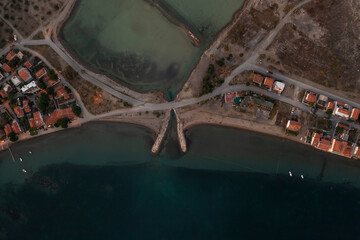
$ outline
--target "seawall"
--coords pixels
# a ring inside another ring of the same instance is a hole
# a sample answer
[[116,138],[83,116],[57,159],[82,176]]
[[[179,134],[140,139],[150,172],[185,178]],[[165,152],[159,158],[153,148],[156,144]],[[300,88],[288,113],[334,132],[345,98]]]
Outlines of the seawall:
[[185,153],[187,151],[187,147],[186,140],[184,132],[183,123],[182,123],[176,110],[174,108],[173,110],[176,116],[177,124],[177,130],[179,142],[181,150]]
[[160,131],[158,134],[156,139],[152,147],[151,152],[155,154],[156,153],[159,151],[161,144],[163,140],[168,127],[169,122],[171,114],[170,115],[171,111],[170,110],[165,113],[165,117],[162,124]]
[[163,1],[155,0],[143,0],[145,1],[153,7],[160,11],[161,14],[168,19],[168,21],[177,26],[181,28],[192,41],[195,46],[198,47],[201,45],[200,34],[195,27],[191,24],[185,19],[173,8],[169,5]]

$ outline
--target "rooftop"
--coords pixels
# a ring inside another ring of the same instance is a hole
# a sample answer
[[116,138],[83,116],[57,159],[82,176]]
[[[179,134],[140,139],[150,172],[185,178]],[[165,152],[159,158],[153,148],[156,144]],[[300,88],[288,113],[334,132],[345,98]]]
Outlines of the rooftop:
[[266,77],[264,81],[263,85],[269,88],[271,88],[274,82],[274,78]]
[[36,71],[36,75],[35,73],[37,79],[39,79],[43,77],[43,75],[44,77],[46,73],[46,69],[44,68],[40,69],[37,73]]
[[261,86],[263,82],[263,78],[264,80],[263,76],[262,76],[258,74],[254,74],[253,81],[255,83]]
[[32,78],[29,72],[26,68],[21,68],[18,72],[18,74],[23,81],[27,81],[31,79]]
[[16,54],[12,49],[6,56],[6,60],[9,61],[11,61],[16,55]]
[[359,118],[360,113],[360,109],[356,108],[353,108],[351,113],[350,118],[353,120],[358,120]]
[[305,100],[304,98],[304,102],[309,103],[315,103],[316,101],[316,94],[308,92],[306,95]]
[[22,107],[16,106],[14,109],[14,111],[16,114],[18,118],[20,118],[24,116],[24,113],[22,109],[20,108]]
[[290,120],[287,122],[286,129],[290,131],[296,132],[300,131],[301,127],[301,123],[300,123],[296,121]]

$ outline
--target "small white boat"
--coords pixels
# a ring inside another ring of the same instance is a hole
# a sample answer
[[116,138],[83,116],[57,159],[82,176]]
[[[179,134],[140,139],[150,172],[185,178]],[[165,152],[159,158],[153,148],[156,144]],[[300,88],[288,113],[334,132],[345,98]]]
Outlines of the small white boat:
[[293,172],[289,171],[289,176],[292,177],[292,173]]
[[31,150],[30,152],[29,150],[29,154],[32,154]]
[[23,160],[20,156],[19,160],[20,158],[20,162],[23,162]]
[[25,173],[28,172],[24,169],[21,170]]
[[305,176],[301,175],[301,178],[304,179],[304,177]]

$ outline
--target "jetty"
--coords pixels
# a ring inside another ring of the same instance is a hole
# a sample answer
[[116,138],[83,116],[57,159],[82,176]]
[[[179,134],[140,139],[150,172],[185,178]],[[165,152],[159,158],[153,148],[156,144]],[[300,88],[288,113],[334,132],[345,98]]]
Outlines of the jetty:
[[15,162],[15,160],[14,156],[10,147],[8,147],[10,153],[12,158],[13,162]]
[[181,28],[192,41],[194,45],[194,46],[198,47],[201,45],[200,34],[198,30],[178,13],[176,10],[164,1],[158,0],[143,0],[146,2],[151,6],[156,8],[168,21],[177,26]]
[[156,154],[159,150],[162,142],[163,140],[168,127],[169,122],[171,114],[171,112],[170,110],[165,113],[165,117],[162,124],[160,131],[158,134],[156,139],[152,147],[152,153]]
[[176,116],[177,124],[177,130],[179,142],[181,150],[185,153],[187,151],[187,147],[186,140],[183,128],[183,123],[182,123],[176,110],[174,108],[173,110]]

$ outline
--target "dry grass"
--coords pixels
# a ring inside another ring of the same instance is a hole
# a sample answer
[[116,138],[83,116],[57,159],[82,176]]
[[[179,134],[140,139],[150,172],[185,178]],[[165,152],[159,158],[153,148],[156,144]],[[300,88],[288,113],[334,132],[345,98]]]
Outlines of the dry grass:
[[13,40],[13,32],[10,26],[9,26],[4,22],[1,19],[0,21],[0,48],[4,47],[6,44]]

